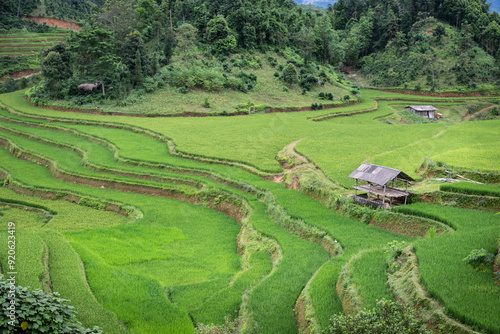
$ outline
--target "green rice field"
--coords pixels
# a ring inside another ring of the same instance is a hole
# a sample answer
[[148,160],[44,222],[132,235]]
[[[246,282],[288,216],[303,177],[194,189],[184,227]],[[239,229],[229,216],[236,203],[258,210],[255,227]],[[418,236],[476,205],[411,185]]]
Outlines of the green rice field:
[[[489,211],[460,208],[459,201],[421,202],[438,192],[480,200],[498,197],[500,184],[439,183],[427,197],[414,196],[413,203],[393,210],[409,217],[420,217],[448,227],[451,232],[416,235],[402,232],[419,229],[399,223],[399,230],[379,228],[363,217],[360,222],[327,201],[318,201],[314,187],[306,194],[271,180],[287,172],[275,157],[286,145],[301,140],[294,148],[322,171],[328,180],[349,194],[355,182],[347,176],[364,161],[402,170],[417,181],[411,191],[422,195],[431,176],[421,166],[432,164],[500,179],[500,120],[463,121],[463,103],[487,104],[487,98],[440,98],[361,90],[359,104],[327,110],[212,117],[164,117],[170,110],[157,110],[163,117],[114,116],[45,109],[29,105],[21,91],[0,95],[0,269],[7,273],[7,223],[16,223],[17,284],[49,292],[58,292],[74,306],[84,327],[100,326],[105,333],[194,333],[199,324],[223,326],[227,319],[237,321],[242,333],[286,334],[303,332],[320,333],[328,327],[331,315],[346,312],[346,301],[340,297],[336,284],[346,265],[360,306],[371,310],[379,299],[396,299],[387,282],[389,270],[386,251],[390,241],[413,243],[420,269],[420,280],[428,295],[439,303],[449,317],[480,333],[500,333],[500,286],[494,283],[492,270],[477,272],[462,261],[473,249],[483,248],[496,255],[500,236],[500,207]],[[451,117],[431,122],[408,124],[401,120],[404,105],[422,103],[440,105]],[[26,52],[56,41],[59,36],[24,36]],[[15,37],[0,36],[1,43],[13,47]]]
[[67,33],[60,32],[62,33],[44,33],[10,34],[0,34],[0,56],[20,56],[37,54],[41,51],[54,45],[66,41]]

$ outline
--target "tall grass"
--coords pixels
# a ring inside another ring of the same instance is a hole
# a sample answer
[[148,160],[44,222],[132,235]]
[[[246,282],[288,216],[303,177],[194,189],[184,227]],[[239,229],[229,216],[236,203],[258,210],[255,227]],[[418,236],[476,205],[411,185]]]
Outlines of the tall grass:
[[120,322],[114,313],[103,307],[94,296],[90,288],[86,279],[86,275],[78,255],[70,245],[69,242],[62,237],[54,233],[42,232],[41,235],[48,247],[50,256],[49,260],[50,274],[52,290],[60,293],[63,298],[70,300],[70,304],[74,306],[77,313],[77,319],[87,327],[99,326],[107,333],[128,333],[128,331]]
[[[54,179],[45,167],[23,161],[0,148],[0,166],[10,172],[13,178],[29,186],[58,189],[136,206],[144,212],[144,218],[134,222],[92,214],[90,209],[80,211],[58,204],[50,205],[59,213],[43,228],[61,233],[69,242],[54,234],[37,234],[54,252],[54,278],[54,282],[82,308],[99,309],[97,313],[83,311],[82,316],[87,324],[102,323],[103,316],[122,321],[133,333],[193,332],[193,322],[222,323],[225,315],[236,316],[243,294],[250,288],[248,306],[262,333],[293,333],[297,331],[293,310],[298,296],[310,280],[309,293],[317,321],[323,329],[328,325],[330,316],[342,310],[335,288],[340,269],[351,256],[366,248],[379,248],[394,240],[413,240],[341,216],[309,197],[265,180],[240,168],[171,156],[166,142],[126,129],[132,127],[147,130],[173,139],[179,151],[204,156],[239,161],[270,172],[281,172],[275,156],[287,143],[306,138],[296,147],[335,181],[347,187],[353,183],[346,176],[365,160],[400,169],[414,176],[424,157],[429,156],[457,166],[495,170],[498,125],[495,121],[456,125],[428,124],[392,126],[373,119],[394,113],[386,101],[379,102],[377,110],[370,113],[313,123],[308,118],[332,113],[327,110],[245,116],[197,118],[131,118],[72,113],[34,108],[22,98],[23,92],[0,95],[0,103],[9,106],[11,112],[0,110],[0,116],[25,123],[15,124],[0,120],[2,127],[34,136],[30,139],[3,131],[1,135],[22,147],[43,155],[68,172],[95,178],[105,177],[120,183],[132,182],[154,186],[162,183],[154,179],[142,181],[123,175],[111,175],[81,166],[84,161],[108,169],[194,182],[238,194],[248,201],[253,211],[247,220],[262,235],[275,239],[281,247],[283,257],[268,277],[271,265],[268,253],[253,253],[250,270],[242,271],[236,243],[239,227],[234,220],[212,210],[178,201],[73,184]],[[497,292],[489,285],[457,287],[451,275],[458,275],[460,260],[452,246],[457,244],[477,248],[490,247],[489,238],[479,239],[482,233],[495,234],[495,217],[466,212],[462,218],[455,212],[415,205],[408,210],[439,218],[458,229],[455,233],[417,242],[417,254],[422,264],[421,274],[427,287],[457,317],[471,323],[498,331],[490,319],[498,309],[489,296],[474,297],[474,291]],[[329,235],[342,245],[344,253],[332,258],[319,246],[291,234],[268,217],[265,204],[259,201],[255,189],[272,192],[277,204],[293,217]],[[385,269],[380,252],[371,252],[355,262],[353,271],[366,304],[372,305],[375,300],[388,295],[384,282]],[[361,104],[337,109],[342,113],[375,107],[371,98],[408,98],[399,94],[363,90]],[[247,192],[219,182],[217,177],[246,183],[254,192]],[[446,280],[433,273],[435,264],[443,263],[450,272]],[[82,259],[93,297],[85,286],[82,271],[76,270],[79,255]],[[123,129],[100,126],[101,122],[112,122]],[[64,144],[64,149],[48,145],[44,140]],[[44,129],[27,127],[29,122],[48,126]],[[120,328],[113,319],[108,332]],[[472,153],[468,158],[457,154],[457,150]],[[464,302],[453,300],[456,289]],[[483,297],[486,306],[473,309]],[[90,219],[76,222],[86,211]],[[67,133],[55,130],[54,125],[72,131]],[[29,117],[49,117],[50,123]],[[92,120],[94,125],[70,124]],[[466,228],[465,218],[474,228]],[[440,286],[445,282],[450,286],[446,290]],[[65,264],[69,270],[65,279]],[[465,307],[470,297],[471,307]]]
[[363,253],[361,256],[352,263],[351,268],[352,278],[356,283],[358,288],[358,292],[361,298],[363,306],[367,309],[371,309],[375,307],[378,300],[382,298],[389,300],[393,300],[394,298],[387,284],[387,279],[388,275],[386,263],[386,256],[384,248]]
[[108,309],[115,313],[118,317],[132,332],[149,333],[192,333],[193,328],[186,311],[180,309],[169,302],[161,285],[156,280],[127,273],[122,270],[111,267],[97,254],[90,251],[84,246],[75,241],[72,245],[81,257],[86,269],[87,276],[93,290],[99,301]]
[[220,289],[217,293],[190,312],[195,322],[207,324],[213,323],[219,325],[223,324],[227,316],[233,318],[237,316],[242,302],[242,296],[251,288],[257,285],[261,279],[267,275],[272,270],[272,263],[269,254],[264,252],[254,252],[250,259],[251,267],[233,280],[229,286]]
[[[43,263],[42,258],[44,254],[44,244],[41,238],[35,232],[22,230],[21,226],[16,227],[15,236],[15,252],[13,256],[9,258],[8,247],[8,240],[13,241],[7,237],[11,235],[7,231],[7,226],[8,222],[13,222],[16,224],[22,225],[21,219],[29,220],[31,217],[28,215],[17,214],[15,218],[11,215],[0,216],[0,221],[3,231],[0,232],[0,253],[1,267],[4,273],[11,272],[15,272],[16,284],[34,289],[42,289],[42,278],[44,278],[45,269]],[[9,270],[8,260],[14,260],[14,270]]]
[[430,294],[442,302],[449,313],[458,320],[494,333],[500,331],[500,323],[498,322],[500,287],[493,282],[491,271],[479,272],[465,265],[463,259],[468,256],[471,250],[483,248],[494,254],[498,246],[497,241],[500,234],[500,217],[493,213],[439,206],[419,203],[410,205],[409,208],[416,214],[432,214],[454,222],[456,229],[455,233],[444,234],[438,237],[424,239],[416,243],[416,253],[419,263],[419,267],[422,280]]
[[444,184],[440,186],[440,191],[445,191],[475,195],[484,196],[489,196],[500,197],[500,186],[490,185],[478,184],[466,182],[458,182],[460,183]]

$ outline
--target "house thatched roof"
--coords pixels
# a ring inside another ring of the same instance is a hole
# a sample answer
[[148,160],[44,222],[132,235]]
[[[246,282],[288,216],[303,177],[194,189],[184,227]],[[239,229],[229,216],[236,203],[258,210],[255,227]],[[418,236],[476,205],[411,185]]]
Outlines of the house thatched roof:
[[363,163],[354,171],[348,176],[351,178],[358,179],[384,186],[388,182],[397,178],[409,181],[415,181],[405,173],[396,169],[391,168],[372,164],[368,163]]

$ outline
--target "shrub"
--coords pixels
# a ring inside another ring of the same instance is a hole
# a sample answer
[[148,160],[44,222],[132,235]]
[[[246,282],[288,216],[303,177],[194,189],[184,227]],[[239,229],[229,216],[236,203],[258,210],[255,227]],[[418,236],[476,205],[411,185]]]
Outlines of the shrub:
[[300,86],[304,89],[308,91],[309,90],[311,90],[311,88],[318,84],[318,80],[315,76],[311,74],[306,74],[308,75],[303,76],[299,83]]
[[495,258],[494,254],[489,253],[484,249],[476,249],[471,251],[467,257],[463,259],[466,263],[466,264],[471,266],[479,272],[483,272],[490,268]]
[[[76,313],[71,306],[67,304],[68,300],[60,298],[58,293],[50,294],[45,294],[40,290],[30,291],[27,287],[15,286],[0,276],[0,303],[3,307],[2,315],[0,317],[0,331],[3,333],[15,333],[28,332],[33,334],[38,333],[64,334],[69,333],[77,334],[84,333],[88,334],[92,333],[97,334],[103,333],[97,326],[92,329],[85,329],[76,319]],[[12,304],[12,300],[15,300],[15,304]],[[15,315],[11,315],[14,310]]]
[[377,306],[372,310],[363,310],[354,316],[348,316],[336,314],[330,319],[331,323],[325,333],[334,334],[349,334],[354,333],[361,334],[365,333],[376,334],[398,334],[402,333],[409,334],[428,334],[432,332],[425,330],[425,325],[420,320],[416,318],[413,310],[405,307],[398,303],[382,299],[377,302]]
[[284,82],[290,85],[294,84],[298,81],[298,77],[296,67],[292,63],[288,63],[286,67],[284,69],[282,74],[282,78]]
[[144,80],[143,84],[144,88],[147,93],[151,93],[155,91],[157,89],[159,81],[156,80],[152,77],[148,77]]
[[210,108],[211,107],[210,102],[209,102],[207,97],[206,97],[203,104],[202,103],[202,107],[206,108]]

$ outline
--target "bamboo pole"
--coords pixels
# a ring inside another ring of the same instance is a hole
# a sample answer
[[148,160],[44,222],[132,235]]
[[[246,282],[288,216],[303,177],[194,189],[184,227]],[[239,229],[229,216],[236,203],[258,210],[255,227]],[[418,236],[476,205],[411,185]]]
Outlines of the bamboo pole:
[[384,185],[383,200],[383,204],[385,204],[385,197],[386,185]]

